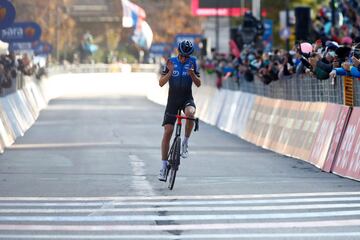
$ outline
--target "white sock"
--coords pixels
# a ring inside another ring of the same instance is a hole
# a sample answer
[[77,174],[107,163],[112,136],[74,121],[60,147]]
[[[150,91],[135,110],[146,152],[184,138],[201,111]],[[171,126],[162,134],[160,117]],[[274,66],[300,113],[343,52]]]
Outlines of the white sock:
[[188,144],[189,137],[184,137],[183,144],[187,144],[186,145]]
[[167,160],[162,160],[162,165],[163,169],[167,168],[168,162]]

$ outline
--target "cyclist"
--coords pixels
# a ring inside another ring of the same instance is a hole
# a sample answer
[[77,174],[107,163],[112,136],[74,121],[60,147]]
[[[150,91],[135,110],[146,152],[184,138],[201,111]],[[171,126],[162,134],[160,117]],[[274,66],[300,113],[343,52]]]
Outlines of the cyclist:
[[[162,72],[162,75],[159,81],[159,85],[162,87],[169,81],[169,88],[167,104],[164,116],[163,124],[164,130],[161,147],[162,165],[158,179],[165,182],[166,178],[165,174],[168,162],[167,160],[170,142],[173,131],[176,118],[165,113],[176,115],[178,110],[179,109],[183,110],[186,116],[189,117],[194,118],[196,108],[192,94],[192,82],[199,88],[201,84],[200,75],[197,69],[196,58],[190,56],[194,51],[194,46],[190,41],[184,40],[178,44],[178,56],[168,59],[167,63]],[[181,154],[184,159],[188,156],[188,140],[194,125],[193,121],[187,120],[185,128],[185,136],[182,145],[182,150]]]

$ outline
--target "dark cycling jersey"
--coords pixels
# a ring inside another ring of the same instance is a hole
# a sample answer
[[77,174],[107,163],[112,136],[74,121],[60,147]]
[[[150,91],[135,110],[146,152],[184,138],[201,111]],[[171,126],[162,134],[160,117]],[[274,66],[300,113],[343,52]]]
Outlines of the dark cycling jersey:
[[[191,57],[186,60],[185,63],[181,63],[178,57],[173,57],[168,60],[173,63],[174,69],[173,68],[173,73],[169,81],[169,94],[168,99],[173,99],[173,98],[177,99],[181,99],[185,97],[192,97],[192,80],[189,74],[188,73],[189,68],[193,65],[194,70],[196,75],[199,77],[200,75],[197,69],[196,59],[195,57]],[[162,74],[164,75],[168,73],[169,69],[165,66],[163,71]]]
[[[192,91],[192,80],[188,73],[189,68],[193,65],[194,71],[197,76],[200,77],[200,75],[197,69],[196,58],[192,56],[183,63],[181,63],[177,56],[169,59],[173,64],[174,68],[173,73],[169,80],[169,91],[167,104],[164,116],[163,125],[170,124],[174,125],[176,118],[172,116],[169,116],[165,113],[173,114],[177,114],[178,109],[184,110],[188,106],[192,106],[196,108],[195,104],[193,100]],[[162,72],[163,75],[167,74],[170,70],[165,66]]]

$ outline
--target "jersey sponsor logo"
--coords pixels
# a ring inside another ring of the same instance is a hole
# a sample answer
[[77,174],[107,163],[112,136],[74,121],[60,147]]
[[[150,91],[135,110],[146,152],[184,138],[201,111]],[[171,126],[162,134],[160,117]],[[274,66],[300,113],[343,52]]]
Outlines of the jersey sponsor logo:
[[175,70],[174,69],[172,76],[174,76],[175,77],[180,75],[179,71]]

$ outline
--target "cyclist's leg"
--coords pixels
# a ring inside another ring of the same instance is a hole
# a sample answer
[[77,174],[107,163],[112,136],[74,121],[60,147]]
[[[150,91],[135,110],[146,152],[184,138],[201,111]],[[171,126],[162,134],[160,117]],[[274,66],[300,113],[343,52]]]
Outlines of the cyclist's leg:
[[[185,103],[184,110],[183,110],[186,116],[190,118],[194,118],[196,110],[196,106],[193,100],[191,99]],[[194,124],[194,122],[189,120],[186,121],[185,133],[185,137],[188,138],[190,137]]]
[[167,115],[166,113],[175,114],[176,114],[177,109],[175,105],[175,104],[168,103],[165,111],[164,118],[162,126],[164,127],[164,132],[161,144],[161,151],[162,163],[160,171],[160,174],[158,178],[161,181],[166,181],[166,170],[168,158],[168,154],[170,142],[174,127],[174,124],[176,120],[176,118]]
[[168,156],[170,142],[172,135],[174,127],[174,125],[172,124],[168,124],[164,125],[164,132],[161,145],[161,150],[162,160],[167,160],[167,154]]
[[176,115],[178,107],[175,101],[168,101],[165,111],[162,125],[164,128],[164,132],[161,145],[161,150],[162,160],[167,160],[167,155],[169,150],[169,146],[174,127],[174,125],[176,121],[176,117],[171,116],[167,115],[167,113],[169,114]]
[[[185,130],[185,136],[182,143],[182,149],[181,154],[183,158],[189,157],[188,156],[188,141],[190,137],[192,130],[194,126],[194,122],[190,120],[188,120],[186,121]],[[195,113],[196,109],[194,102],[191,98],[190,100],[187,101],[184,108],[184,112],[186,116],[190,118],[194,118]]]

